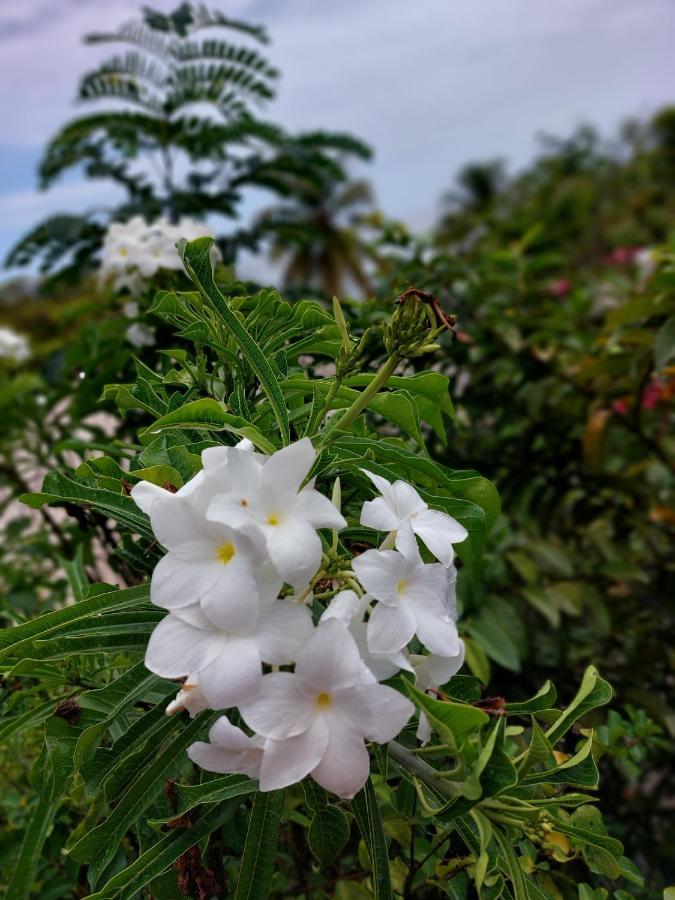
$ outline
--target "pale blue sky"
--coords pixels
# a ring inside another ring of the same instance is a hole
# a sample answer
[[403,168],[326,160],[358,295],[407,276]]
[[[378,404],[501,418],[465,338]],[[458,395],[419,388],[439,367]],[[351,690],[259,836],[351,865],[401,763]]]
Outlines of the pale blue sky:
[[[590,121],[609,133],[625,116],[645,116],[664,103],[675,102],[675,2],[668,0],[401,0],[214,0],[211,5],[227,13],[265,24],[273,41],[268,53],[283,72],[278,97],[268,114],[292,130],[324,127],[349,130],[372,143],[377,155],[367,171],[384,211],[422,229],[434,219],[440,194],[449,186],[456,170],[466,161],[503,155],[514,166],[522,165],[535,150],[534,136],[541,130],[565,134],[581,121]],[[71,177],[43,196],[35,191],[35,170],[43,143],[75,109],[73,101],[78,75],[96,61],[98,52],[79,43],[83,32],[113,27],[132,16],[140,4],[130,0],[0,0],[0,238],[0,253],[42,216],[56,210],[78,210],[111,197],[108,187]],[[152,7],[174,9],[177,0],[155,0]]]

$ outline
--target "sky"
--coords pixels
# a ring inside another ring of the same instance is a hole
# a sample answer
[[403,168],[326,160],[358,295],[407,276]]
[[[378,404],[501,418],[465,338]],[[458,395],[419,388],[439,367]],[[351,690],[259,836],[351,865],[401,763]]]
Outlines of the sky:
[[[364,171],[374,185],[378,204],[387,213],[421,230],[433,223],[441,194],[450,187],[455,173],[466,161],[502,157],[516,170],[536,153],[538,132],[567,134],[578,124],[589,121],[610,135],[625,117],[645,117],[664,104],[675,101],[675,2],[668,0],[381,0],[211,0],[210,7],[266,26],[272,40],[267,54],[282,73],[278,98],[267,110],[268,117],[292,131],[324,128],[349,131],[371,143],[376,158]],[[36,170],[44,142],[78,109],[74,97],[79,76],[101,59],[102,50],[81,44],[81,34],[113,28],[133,17],[141,3],[129,0],[0,0],[0,221],[0,258],[21,234],[46,215],[58,211],[76,212],[116,198],[103,182],[86,182],[75,173],[44,194],[36,190]],[[178,0],[147,0],[156,9],[171,10]]]

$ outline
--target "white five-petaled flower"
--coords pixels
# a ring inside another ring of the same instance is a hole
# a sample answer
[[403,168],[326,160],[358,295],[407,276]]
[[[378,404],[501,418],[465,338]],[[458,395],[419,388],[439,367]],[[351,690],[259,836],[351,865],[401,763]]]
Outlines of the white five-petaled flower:
[[177,609],[160,622],[152,633],[146,652],[145,663],[147,668],[159,675],[168,678],[182,677],[190,673],[197,674],[200,689],[210,708],[217,709],[229,708],[255,695],[259,689],[262,677],[262,661],[274,665],[285,665],[293,662],[297,653],[314,632],[309,609],[291,602],[269,598],[258,613],[256,603],[251,604],[257,613],[253,622],[226,630],[215,625],[198,604]]
[[454,557],[453,544],[460,543],[466,539],[468,533],[464,527],[452,517],[442,511],[430,509],[412,485],[400,480],[391,483],[383,477],[362,469],[361,471],[369,478],[380,492],[381,496],[363,504],[360,521],[362,525],[381,531],[396,531],[396,547],[403,551],[409,542],[410,532],[418,536],[431,552],[444,566],[449,567]]
[[292,784],[309,774],[324,788],[344,798],[352,797],[363,787],[369,775],[369,755],[363,739],[384,742],[392,739],[404,726],[414,711],[413,705],[395,690],[379,684],[364,664],[353,639],[345,627],[337,619],[320,623],[297,656],[295,673],[279,672],[263,676],[260,692],[252,699],[240,704],[240,712],[248,726],[266,739],[260,770],[260,789],[266,792]]
[[231,724],[226,716],[221,716],[209,730],[209,742],[196,742],[188,748],[188,755],[193,762],[208,771],[229,774],[244,774],[254,778],[259,778],[265,740],[257,735],[249,737],[239,728]]
[[228,455],[225,475],[226,488],[212,500],[208,508],[208,515],[211,521],[225,523],[237,529],[253,525],[263,533],[270,558],[283,580],[296,587],[305,586],[321,564],[322,546],[316,528],[340,529],[346,526],[345,520],[328,498],[316,491],[312,483],[301,487],[316,458],[316,452],[308,438],[304,438],[272,454],[263,464],[258,455],[245,452],[232,452]]
[[361,584],[372,597],[379,601],[371,613],[367,628],[368,647],[372,653],[391,654],[403,649],[415,634],[430,652],[446,657],[455,655],[459,649],[459,636],[447,601],[454,585],[454,569],[445,569],[441,564],[423,564],[415,541],[410,541],[405,554],[395,550],[369,550],[353,560],[352,567]]

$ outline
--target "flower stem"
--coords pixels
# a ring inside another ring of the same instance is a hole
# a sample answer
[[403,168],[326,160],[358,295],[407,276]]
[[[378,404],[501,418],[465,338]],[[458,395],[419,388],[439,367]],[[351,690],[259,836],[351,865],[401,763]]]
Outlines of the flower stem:
[[370,401],[384,385],[394,372],[402,358],[394,353],[381,367],[368,385],[359,395],[340,418],[335,417],[330,424],[319,436],[318,442],[319,446],[325,446],[332,436],[337,427],[343,430],[347,429],[367,406]]
[[442,773],[414,755],[411,751],[395,741],[391,741],[388,745],[390,757],[405,768],[413,775],[448,799],[455,799],[457,795],[457,788],[455,784],[444,780]]

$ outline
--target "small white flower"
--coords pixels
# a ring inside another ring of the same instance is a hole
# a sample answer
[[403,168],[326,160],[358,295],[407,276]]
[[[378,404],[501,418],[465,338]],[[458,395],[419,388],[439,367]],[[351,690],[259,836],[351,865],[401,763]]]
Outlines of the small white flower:
[[454,556],[453,544],[460,543],[466,539],[468,533],[464,527],[452,517],[441,511],[430,509],[412,485],[399,479],[392,484],[383,477],[362,469],[383,496],[363,504],[360,521],[362,525],[381,531],[396,531],[396,547],[400,550],[404,550],[411,531],[420,538],[434,556],[447,567],[452,563]]
[[189,747],[187,753],[192,761],[207,771],[229,774],[244,774],[254,778],[259,777],[263,753],[264,739],[258,736],[249,737],[239,728],[232,725],[226,716],[221,716],[209,730],[209,742],[196,742]]
[[454,585],[454,569],[447,570],[441,564],[423,564],[414,540],[404,554],[394,550],[369,550],[353,560],[352,567],[362,586],[379,602],[372,611],[367,625],[367,638],[370,652],[382,654],[391,654],[404,648],[415,634],[429,650],[442,656],[453,656],[459,651],[459,639],[448,603],[448,597]]
[[192,673],[197,675],[200,689],[209,706],[214,709],[229,708],[256,694],[260,687],[262,676],[262,661],[276,665],[292,664],[301,647],[312,635],[313,627],[309,610],[294,603],[267,597],[259,613],[255,603],[250,604],[256,613],[254,622],[225,630],[212,621],[198,605],[177,609],[160,622],[152,633],[146,652],[145,665],[150,671],[167,678],[176,678]]
[[142,323],[136,322],[131,325],[126,329],[125,336],[131,345],[138,349],[148,346],[152,346],[156,343],[155,334],[155,330],[146,326]]
[[321,562],[322,546],[316,528],[340,529],[346,526],[346,521],[327,497],[315,490],[311,483],[300,489],[316,458],[316,452],[308,438],[304,438],[272,454],[263,462],[252,453],[233,453],[228,456],[226,479],[229,485],[224,492],[214,498],[208,508],[208,516],[213,522],[227,523],[236,528],[241,528],[247,523],[255,525],[265,535],[267,550],[276,569],[284,580],[295,587],[304,586],[316,572]]
[[240,704],[240,711],[248,726],[266,739],[260,771],[260,790],[267,791],[288,786],[310,774],[321,786],[343,798],[352,797],[362,788],[368,778],[370,763],[364,739],[380,742],[391,740],[405,725],[414,711],[412,703],[394,690],[377,683],[361,659],[356,644],[344,625],[334,619],[320,624],[298,655],[294,674],[281,672],[264,675],[259,693],[253,699]]

